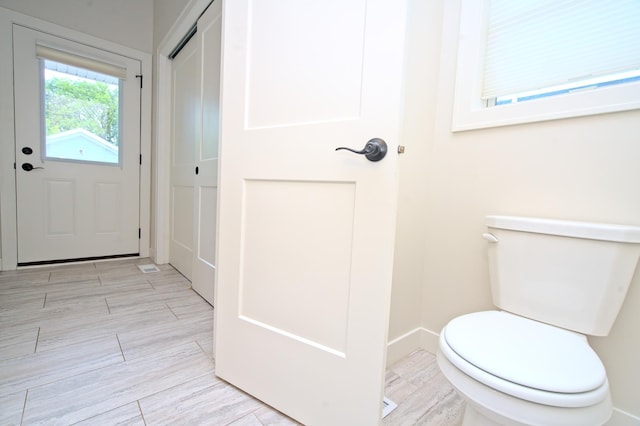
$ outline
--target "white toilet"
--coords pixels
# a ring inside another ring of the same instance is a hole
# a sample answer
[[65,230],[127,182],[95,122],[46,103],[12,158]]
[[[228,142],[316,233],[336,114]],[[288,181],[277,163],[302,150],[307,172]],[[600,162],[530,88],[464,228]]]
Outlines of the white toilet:
[[488,216],[485,221],[490,231],[482,236],[489,241],[489,263],[493,301],[500,311],[483,311],[460,316],[449,322],[441,331],[437,358],[439,366],[445,376],[466,401],[464,425],[602,425],[611,417],[612,406],[607,378],[603,364],[587,342],[586,335],[605,336],[609,333],[623,302],[640,256],[640,227],[503,216]]

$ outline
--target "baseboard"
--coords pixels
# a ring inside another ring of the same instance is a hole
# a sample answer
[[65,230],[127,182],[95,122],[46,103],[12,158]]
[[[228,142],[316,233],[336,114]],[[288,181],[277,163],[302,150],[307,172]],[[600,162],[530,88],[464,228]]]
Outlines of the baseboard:
[[418,349],[422,349],[435,354],[438,348],[438,341],[439,335],[431,331],[421,327],[418,327],[388,342],[387,347],[387,366],[391,365]]
[[607,421],[607,426],[636,426],[640,424],[640,418],[622,410],[618,409],[614,407],[613,410],[612,416],[608,422]]

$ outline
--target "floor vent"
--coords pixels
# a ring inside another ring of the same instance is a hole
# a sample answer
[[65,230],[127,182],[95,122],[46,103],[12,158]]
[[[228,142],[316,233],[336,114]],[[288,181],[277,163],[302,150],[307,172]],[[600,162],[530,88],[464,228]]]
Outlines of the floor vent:
[[383,405],[382,418],[386,417],[389,414],[396,408],[397,408],[397,404],[392,401],[386,397],[384,397],[383,400]]
[[149,273],[158,272],[161,270],[154,264],[148,264],[144,265],[138,265],[138,268],[144,273]]

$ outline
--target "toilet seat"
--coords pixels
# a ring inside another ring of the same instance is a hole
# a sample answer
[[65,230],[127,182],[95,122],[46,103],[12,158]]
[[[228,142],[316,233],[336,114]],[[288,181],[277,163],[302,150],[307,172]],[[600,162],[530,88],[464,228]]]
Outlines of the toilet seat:
[[595,353],[589,346],[585,336],[502,311],[485,311],[462,316],[454,319],[443,330],[440,337],[440,347],[443,354],[450,362],[466,374],[492,388],[519,398],[537,403],[561,407],[582,407],[595,404],[607,397],[609,390],[604,367]]

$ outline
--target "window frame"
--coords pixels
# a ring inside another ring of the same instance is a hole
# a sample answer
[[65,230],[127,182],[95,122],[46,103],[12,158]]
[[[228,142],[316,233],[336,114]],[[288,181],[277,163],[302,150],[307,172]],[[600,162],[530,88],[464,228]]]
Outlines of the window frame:
[[488,0],[461,0],[460,25],[458,37],[457,63],[452,124],[452,132],[537,122],[631,110],[640,108],[640,81],[591,89],[514,103],[487,107],[481,97],[483,61],[488,4]]

